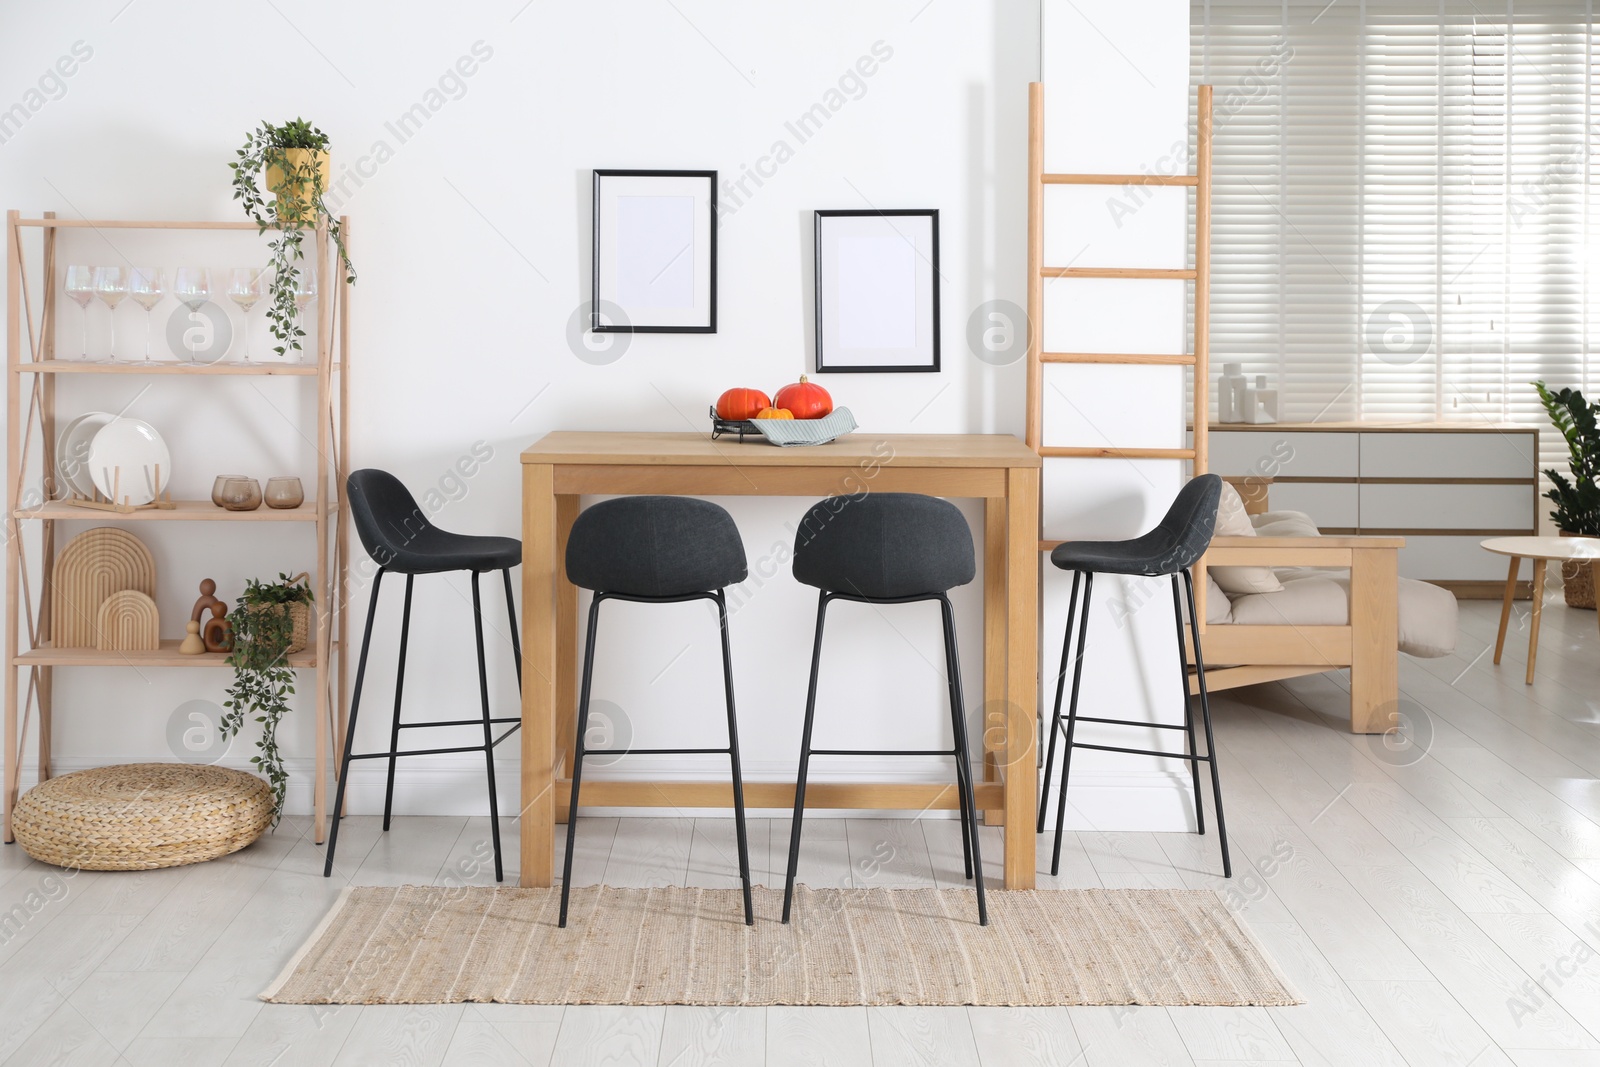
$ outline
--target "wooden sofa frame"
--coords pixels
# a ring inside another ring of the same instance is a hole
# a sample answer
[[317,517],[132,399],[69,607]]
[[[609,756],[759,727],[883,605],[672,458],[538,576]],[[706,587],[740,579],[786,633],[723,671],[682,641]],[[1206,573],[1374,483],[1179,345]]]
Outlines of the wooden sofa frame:
[[[1226,623],[1201,624],[1205,660],[1222,666],[1206,670],[1207,687],[1211,692],[1349,667],[1351,684],[1350,730],[1354,733],[1384,733],[1395,725],[1398,699],[1398,551],[1406,542],[1402,536],[1327,536],[1315,538],[1234,536],[1214,538],[1204,558],[1205,566],[1317,567],[1347,569],[1350,575],[1350,622],[1345,626],[1253,625]],[[1252,515],[1266,511],[1268,478],[1233,479]]]

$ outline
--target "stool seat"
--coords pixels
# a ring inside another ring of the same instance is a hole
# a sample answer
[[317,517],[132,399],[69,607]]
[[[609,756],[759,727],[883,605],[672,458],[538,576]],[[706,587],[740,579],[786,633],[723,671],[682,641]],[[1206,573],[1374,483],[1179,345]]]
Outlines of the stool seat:
[[565,564],[569,581],[582,588],[624,596],[651,598],[684,596],[723,588],[744,581],[748,573],[743,543],[732,517],[719,505],[695,498],[657,495],[618,498],[593,505],[579,514],[569,535]]
[[970,528],[960,510],[948,501],[918,494],[874,493],[860,497],[834,497],[812,506],[802,521],[796,537],[793,573],[797,581],[827,592],[876,599],[894,599],[940,593],[971,582],[975,576],[975,553]]
[[433,525],[400,480],[383,470],[365,469],[353,472],[347,481],[352,520],[368,554],[388,572],[402,574],[429,574],[460,570],[484,572],[512,568],[521,563],[521,541],[510,537],[469,535],[447,532]]
[[1161,523],[1144,535],[1124,541],[1077,541],[1060,544],[1051,553],[1051,564],[1063,570],[1091,573],[1155,576],[1176,574],[1189,568],[1197,561],[1209,545],[1221,492],[1221,479],[1212,477],[1198,477],[1188,482],[1179,493]]

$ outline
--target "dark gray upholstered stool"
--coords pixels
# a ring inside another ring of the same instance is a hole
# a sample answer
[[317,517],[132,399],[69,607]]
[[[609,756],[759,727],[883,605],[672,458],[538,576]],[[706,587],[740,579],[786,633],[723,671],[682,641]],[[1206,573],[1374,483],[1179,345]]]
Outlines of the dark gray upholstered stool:
[[[1073,748],[1081,748],[1182,759],[1190,763],[1195,796],[1197,833],[1205,833],[1198,763],[1209,763],[1225,878],[1232,877],[1197,617],[1191,568],[1208,549],[1215,525],[1222,484],[1220,477],[1210,473],[1192,479],[1182,489],[1158,526],[1140,537],[1124,541],[1084,541],[1063,543],[1054,549],[1050,562],[1074,575],[1054,706],[1037,829],[1044,832],[1051,773],[1061,724],[1061,708],[1074,620],[1078,618],[1079,631],[1068,714],[1051,873],[1059,873],[1066,796]],[[1090,603],[1095,573],[1171,577],[1185,715],[1183,725],[1078,716],[1077,709]],[[1079,721],[1186,731],[1187,755],[1082,743],[1073,738]],[[1184,631],[1184,598],[1180,596],[1180,574],[1187,597],[1189,622],[1192,629],[1199,703],[1206,741],[1206,755],[1199,755],[1189,691]],[[1078,616],[1079,581],[1083,584],[1082,615]]]
[[[975,878],[980,925],[988,925],[955,628],[947,590],[974,580],[975,554],[970,530],[959,509],[945,500],[916,494],[876,493],[860,497],[834,497],[812,506],[796,534],[793,568],[795,579],[820,590],[798,773],[782,919],[789,922],[798,864],[807,774],[811,755],[938,755],[955,757],[966,878]],[[826,608],[833,599],[875,604],[902,604],[933,600],[940,602],[954,745],[952,750],[836,750],[811,748]]]
[[595,750],[594,754],[725,754],[730,756],[738,849],[746,923],[754,924],[741,767],[737,733],[725,587],[743,581],[747,575],[746,557],[737,528],[728,511],[709,501],[677,496],[634,496],[602,502],[583,511],[574,522],[568,541],[565,564],[569,582],[594,592],[588,618],[587,643],[583,659],[559,920],[559,926],[566,926],[583,760],[590,752],[585,744],[600,604],[609,599],[649,603],[673,603],[707,598],[718,606],[728,732],[727,748],[617,749]]
[[[494,748],[520,726],[521,715],[491,718],[486,667],[479,578],[480,573],[502,571],[519,687],[521,675],[521,658],[510,571],[521,562],[521,542],[511,537],[459,535],[435,528],[404,485],[393,475],[378,469],[355,470],[346,481],[353,523],[365,549],[379,567],[374,579],[353,692],[325,862],[325,876],[331,875],[350,765],[353,760],[388,758],[383,830],[389,831],[397,758],[404,756],[481,751],[485,754],[496,880],[504,880],[494,766]],[[480,719],[404,723],[400,718],[411,612],[414,576],[460,570],[471,572],[483,735],[482,745],[399,751],[400,730],[407,729],[479,725]],[[386,752],[354,754],[352,749],[382,577],[391,572],[406,575],[406,583],[390,744]],[[494,724],[513,724],[497,738],[493,734]]]

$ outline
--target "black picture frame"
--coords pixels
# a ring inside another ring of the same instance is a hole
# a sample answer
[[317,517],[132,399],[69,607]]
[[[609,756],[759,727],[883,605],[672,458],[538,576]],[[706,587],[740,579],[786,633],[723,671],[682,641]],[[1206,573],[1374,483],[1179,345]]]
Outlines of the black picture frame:
[[[816,343],[815,373],[938,373],[941,369],[940,318],[939,209],[850,209],[846,210],[817,210],[814,214],[814,306]],[[829,355],[826,294],[829,290],[826,273],[832,265],[825,253],[825,230],[828,219],[904,218],[923,217],[929,220],[927,250],[916,250],[922,262],[917,269],[926,272],[926,308],[918,307],[915,312],[920,319],[925,310],[928,332],[927,355],[923,359],[919,350],[914,361],[887,363],[862,363],[843,358],[843,352],[836,352],[834,361],[830,362]]]
[[[717,170],[599,169],[594,169],[592,187],[592,246],[590,324],[594,333],[717,333],[718,254],[717,247]],[[607,178],[657,178],[674,180],[703,179],[707,185],[706,200],[708,206],[705,236],[709,269],[709,293],[703,322],[692,324],[670,324],[629,321],[625,323],[601,322],[603,249],[602,245],[603,181]]]

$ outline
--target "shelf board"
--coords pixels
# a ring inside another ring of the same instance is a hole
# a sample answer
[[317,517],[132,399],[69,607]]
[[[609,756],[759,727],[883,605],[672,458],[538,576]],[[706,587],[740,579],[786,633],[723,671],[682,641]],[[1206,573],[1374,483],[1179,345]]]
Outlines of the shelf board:
[[[13,368],[16,373],[162,375],[259,375],[314,376],[319,372],[317,363],[257,362],[247,364],[240,361],[219,361],[207,364],[172,361],[162,361],[152,364],[129,361],[117,363],[101,363],[82,360],[51,359],[21,362]],[[333,370],[340,365],[334,362]]]
[[[314,501],[293,509],[272,509],[263,505],[252,511],[235,512],[218,507],[207,500],[197,501],[177,500],[173,509],[145,509],[126,513],[79,506],[65,501],[48,501],[37,508],[19,509],[13,512],[13,519],[75,520],[100,522],[147,521],[227,521],[316,522],[317,514]],[[337,513],[337,502],[330,501],[330,516]]]
[[[99,229],[180,229],[230,231],[260,231],[259,225],[255,221],[241,220],[211,221],[201,220],[98,220],[51,218],[18,218],[18,226],[61,229],[76,228]],[[265,229],[275,232],[282,227],[270,225]]]
[[[228,667],[226,653],[205,653],[197,655],[186,655],[178,652],[180,640],[161,640],[159,649],[138,651],[104,651],[93,648],[54,649],[48,645],[19,654],[12,662],[19,666],[66,666],[145,667]],[[289,666],[300,668],[312,668],[316,666],[315,648],[288,655]]]

